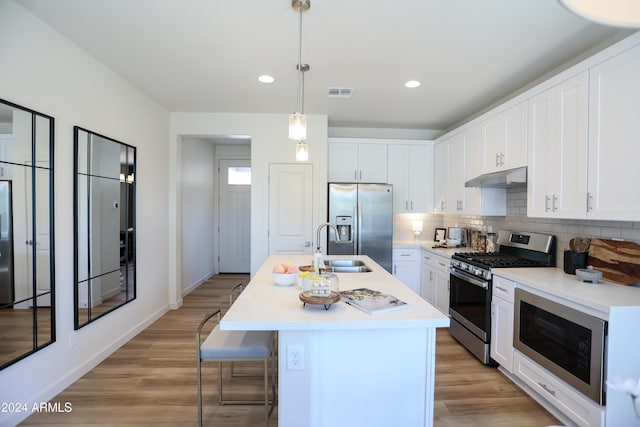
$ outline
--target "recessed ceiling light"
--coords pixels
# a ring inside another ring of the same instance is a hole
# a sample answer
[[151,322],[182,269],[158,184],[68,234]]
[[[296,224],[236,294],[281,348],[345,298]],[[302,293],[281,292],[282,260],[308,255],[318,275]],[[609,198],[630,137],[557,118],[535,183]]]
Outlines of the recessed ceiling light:
[[258,80],[263,83],[272,83],[275,81],[274,77],[273,77],[269,75],[262,75],[258,77]]
[[421,84],[419,81],[415,80],[410,80],[405,83],[404,86],[408,88],[416,88],[420,86]]

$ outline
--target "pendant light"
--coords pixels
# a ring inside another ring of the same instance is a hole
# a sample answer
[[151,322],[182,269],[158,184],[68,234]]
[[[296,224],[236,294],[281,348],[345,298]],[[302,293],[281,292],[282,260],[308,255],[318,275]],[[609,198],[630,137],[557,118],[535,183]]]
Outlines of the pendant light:
[[302,64],[302,13],[310,8],[310,0],[292,0],[292,9],[299,11],[299,41],[297,69],[298,73],[297,100],[297,110],[289,118],[289,139],[297,141],[296,148],[296,161],[308,161],[308,146],[306,142],[307,136],[307,121],[304,112],[304,73],[310,69],[309,64]]
[[634,28],[640,28],[640,3],[636,0],[607,0],[606,2],[601,0],[559,0],[562,5],[577,15],[597,23],[608,26]]

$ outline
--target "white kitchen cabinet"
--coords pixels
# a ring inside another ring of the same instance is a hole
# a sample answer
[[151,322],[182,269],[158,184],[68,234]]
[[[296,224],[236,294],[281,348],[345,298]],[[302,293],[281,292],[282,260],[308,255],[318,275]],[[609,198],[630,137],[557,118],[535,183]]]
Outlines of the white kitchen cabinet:
[[450,259],[422,250],[420,293],[422,297],[437,308],[443,313],[449,315],[449,269]]
[[447,140],[448,148],[448,167],[447,198],[448,202],[445,211],[449,213],[463,213],[467,207],[466,204],[466,196],[467,192],[465,186],[467,176],[465,171],[466,165],[466,132],[458,134]]
[[533,217],[586,218],[587,190],[588,72],[586,71],[528,100],[528,154],[527,215]]
[[352,182],[375,183],[387,183],[387,144],[381,143],[351,142],[336,139],[329,142],[328,155],[328,180],[331,182]]
[[490,173],[502,170],[506,170],[527,165],[526,116],[526,101],[522,101],[506,110],[493,115],[480,125],[482,130],[483,164],[483,173]]
[[449,173],[448,168],[449,168],[448,151],[449,150],[448,139],[435,144],[435,163],[434,167],[435,171],[434,209],[434,213],[445,213],[447,209],[447,197]]
[[637,221],[640,216],[640,192],[637,187],[640,180],[640,169],[637,164],[640,157],[640,65],[640,46],[636,46],[590,69],[589,82],[589,132],[588,193],[587,218],[594,219]]
[[451,261],[447,258],[438,256],[435,261],[435,267],[434,271],[435,277],[435,307],[439,309],[443,313],[449,315],[450,280],[449,265]]
[[420,249],[416,248],[408,248],[406,249],[394,248],[392,257],[393,259],[393,267],[392,271],[393,275],[406,285],[420,295]]
[[422,249],[421,253],[420,272],[420,295],[428,302],[433,305],[435,305],[435,278],[434,269],[432,264],[435,257],[436,256],[431,253]]
[[388,156],[388,183],[393,185],[393,212],[429,212],[433,209],[434,187],[433,175],[434,171],[434,150],[432,142],[426,142],[422,144],[389,144],[387,148]]
[[468,214],[491,216],[506,216],[506,189],[482,188],[465,188],[465,182],[482,174],[481,149],[481,126],[475,126],[439,143],[436,147],[436,161],[439,157],[441,162],[446,162],[447,167],[436,167],[436,199],[435,212],[441,213]]
[[513,373],[513,356],[514,350],[513,346],[514,314],[514,304],[515,282],[494,275],[492,286],[491,317],[491,331],[490,352],[491,358],[500,364],[509,373]]

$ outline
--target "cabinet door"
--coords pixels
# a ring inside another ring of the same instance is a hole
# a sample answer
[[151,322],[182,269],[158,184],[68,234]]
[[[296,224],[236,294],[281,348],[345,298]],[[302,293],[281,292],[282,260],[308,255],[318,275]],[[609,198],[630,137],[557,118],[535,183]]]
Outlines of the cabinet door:
[[527,166],[527,137],[526,133],[527,129],[527,102],[524,101],[512,107],[505,112],[505,128],[506,132],[505,145],[503,151],[504,155],[501,167],[504,169],[510,169],[523,166]]
[[388,183],[393,185],[393,208],[394,212],[405,212],[409,210],[409,177],[410,151],[408,145],[393,144],[388,146]]
[[493,359],[509,372],[513,372],[513,321],[514,313],[513,304],[500,298],[493,298],[491,305],[491,333],[490,354]]
[[435,272],[435,306],[443,313],[447,315],[449,314],[449,307],[450,285],[450,277],[448,272],[445,272],[440,269],[436,269]]
[[[527,185],[527,215],[534,217],[546,217],[551,208],[548,183],[555,180],[555,168],[552,164],[556,162],[558,149],[554,130],[556,126],[554,120],[555,115],[554,108],[555,102],[554,89],[550,89],[529,100],[529,127]],[[554,176],[548,175],[554,172]]]
[[410,288],[419,294],[420,293],[419,272],[419,264],[412,262],[394,262],[393,269],[393,275]]
[[330,143],[328,149],[328,180],[331,182],[356,182],[358,171],[358,143]]
[[453,213],[461,213],[465,207],[465,164],[466,160],[465,151],[465,133],[460,133],[447,141],[449,146],[448,161],[449,168],[447,187],[447,198],[450,202],[446,208],[446,212]]
[[425,251],[422,251],[421,271],[420,290],[420,295],[428,302],[433,305],[435,305],[435,288],[434,284],[435,280],[435,277],[432,265],[432,259],[434,256]]
[[433,166],[434,158],[434,148],[430,142],[429,145],[410,145],[409,168],[408,184],[409,190],[409,210],[413,212],[429,212],[433,209],[434,191],[434,181],[433,176],[434,170]]
[[357,181],[367,183],[387,183],[387,144],[372,144],[362,143],[358,145],[358,172]]
[[482,130],[483,152],[483,172],[488,173],[527,165],[526,150],[526,100],[521,103],[491,117],[485,122],[481,124]]
[[534,97],[529,100],[528,177],[528,193],[527,216],[565,218],[586,218],[586,197],[587,167],[588,73],[584,72]]
[[555,170],[547,175],[552,193],[551,200],[551,212],[555,218],[586,218],[586,197],[588,176],[587,172],[588,158],[588,73],[585,72],[559,85],[555,90],[555,97],[557,124],[557,143],[553,159],[548,159]]
[[434,267],[435,306],[442,312],[447,315],[449,314],[450,279],[448,267],[450,263],[450,260],[439,256],[435,258]]
[[445,140],[438,143],[435,147],[435,163],[434,167],[435,171],[435,179],[434,212],[439,213],[443,213],[447,207],[448,170],[448,140]]
[[394,276],[417,293],[420,294],[420,249],[393,249],[393,267],[392,272]]
[[595,219],[637,221],[640,216],[640,192],[637,185],[640,181],[640,168],[637,163],[640,158],[640,144],[638,138],[640,132],[640,46],[636,46],[590,69],[589,139],[588,218]]
[[501,169],[506,141],[506,126],[504,113],[498,113],[490,118],[481,125],[482,133],[483,161],[483,173],[489,173],[497,171]]

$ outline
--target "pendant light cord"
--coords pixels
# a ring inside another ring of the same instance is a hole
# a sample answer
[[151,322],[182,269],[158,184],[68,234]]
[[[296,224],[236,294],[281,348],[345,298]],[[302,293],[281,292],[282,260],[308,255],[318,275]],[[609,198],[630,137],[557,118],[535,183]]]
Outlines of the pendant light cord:
[[302,51],[302,30],[303,20],[302,16],[303,12],[303,7],[302,0],[299,0],[298,8],[299,10],[299,37],[298,60],[298,77],[297,100],[297,112],[304,113],[303,109],[304,103],[304,73],[302,70],[302,61],[301,57]]

